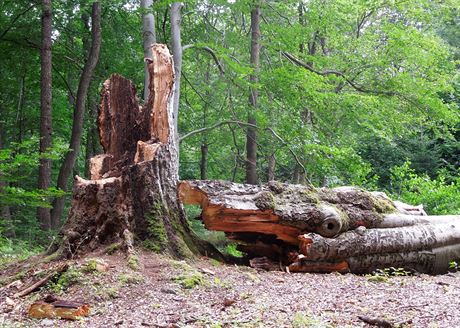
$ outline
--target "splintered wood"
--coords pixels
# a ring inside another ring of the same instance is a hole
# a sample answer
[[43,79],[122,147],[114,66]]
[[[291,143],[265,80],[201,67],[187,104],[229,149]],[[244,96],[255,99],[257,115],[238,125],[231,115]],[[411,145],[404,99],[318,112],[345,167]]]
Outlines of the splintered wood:
[[363,273],[390,266],[401,267],[427,273],[437,273],[446,272],[450,261],[460,258],[460,216],[427,216],[422,207],[392,201],[382,192],[369,192],[353,187],[343,187],[331,189],[271,182],[262,186],[247,185],[221,181],[182,181],[179,186],[179,197],[183,203],[199,205],[202,209],[201,218],[207,229],[225,231],[228,237],[238,242],[240,249],[252,257],[265,257],[263,262],[252,261],[258,266],[268,267],[266,259],[288,266],[290,272],[330,272],[334,271]]
[[70,301],[59,299],[53,296],[47,296],[44,300],[38,301],[34,303],[29,307],[28,312],[29,316],[39,319],[48,318],[53,319],[58,318],[72,320],[76,320],[84,316],[88,316],[90,313],[90,306],[86,303],[82,302]]

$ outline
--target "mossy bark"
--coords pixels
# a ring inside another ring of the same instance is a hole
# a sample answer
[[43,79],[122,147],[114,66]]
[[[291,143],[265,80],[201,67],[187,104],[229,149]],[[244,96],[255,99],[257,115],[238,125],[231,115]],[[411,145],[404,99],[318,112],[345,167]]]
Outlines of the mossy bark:
[[119,242],[129,251],[133,251],[133,244],[142,242],[157,251],[166,251],[173,255],[182,257],[201,252],[212,256],[215,250],[199,240],[188,227],[183,208],[177,197],[178,169],[178,148],[172,113],[172,97],[174,77],[172,58],[164,45],[154,45],[152,49],[153,57],[148,66],[150,74],[150,97],[143,107],[139,106],[136,97],[136,92],[132,83],[119,75],[112,75],[104,84],[98,122],[100,139],[105,153],[91,159],[91,181],[76,177],[72,205],[67,222],[61,231],[62,241],[59,250],[63,255],[69,257],[115,243]]
[[451,260],[460,258],[460,216],[427,216],[420,207],[394,202],[383,193],[366,191],[353,187],[342,187],[331,189],[271,182],[261,186],[247,185],[221,181],[182,181],[179,187],[179,195],[185,204],[196,204],[202,207],[202,219],[207,229],[224,231],[231,238],[239,243],[239,248],[252,256],[262,256],[283,262],[291,271],[302,272],[366,272],[388,266],[399,266],[430,273],[445,272]]

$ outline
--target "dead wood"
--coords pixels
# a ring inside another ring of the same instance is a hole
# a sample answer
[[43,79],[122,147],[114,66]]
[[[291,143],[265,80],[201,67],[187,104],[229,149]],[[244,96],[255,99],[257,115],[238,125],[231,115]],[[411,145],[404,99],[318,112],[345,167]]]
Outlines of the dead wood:
[[34,283],[26,288],[14,294],[14,297],[22,297],[27,295],[33,292],[48,283],[48,281],[54,277],[59,274],[61,274],[68,269],[68,265],[69,264],[65,263],[52,270],[52,272],[47,275],[43,278]]
[[367,273],[377,269],[391,266],[402,267],[421,272],[434,273],[446,272],[450,261],[460,258],[460,216],[427,216],[421,206],[413,206],[399,202],[394,202],[383,193],[366,191],[352,187],[342,187],[331,189],[299,185],[291,185],[272,181],[265,185],[258,186],[220,181],[182,181],[179,186],[179,197],[186,204],[195,204],[202,207],[201,217],[207,229],[225,231],[228,237],[239,243],[238,248],[252,257],[266,257],[273,261],[281,261],[292,272],[346,272]]

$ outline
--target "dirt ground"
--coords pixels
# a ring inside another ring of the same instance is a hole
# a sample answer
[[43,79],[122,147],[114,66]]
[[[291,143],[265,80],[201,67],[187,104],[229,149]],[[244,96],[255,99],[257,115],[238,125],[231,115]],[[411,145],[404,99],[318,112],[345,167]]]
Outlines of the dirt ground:
[[[27,268],[27,264],[22,264],[22,270],[30,270],[24,275],[16,275],[21,266],[0,271],[4,286],[0,290],[0,327],[223,327],[371,327],[358,317],[378,318],[399,327],[460,327],[460,272],[437,276],[420,275],[412,276],[359,276],[351,274],[295,274],[259,271],[248,267],[227,265],[208,259],[201,259],[191,262],[177,261],[153,253],[139,252],[137,257],[128,261],[124,255],[93,255],[71,264],[72,274],[64,279],[50,283],[39,291],[22,298],[13,298],[13,294],[27,286],[31,271],[38,275],[46,266],[35,269]],[[91,307],[91,316],[74,321],[27,318],[27,310],[30,304],[50,293],[56,293],[61,299],[87,301]],[[86,270],[91,262],[88,258],[96,258],[109,267],[106,272]]]

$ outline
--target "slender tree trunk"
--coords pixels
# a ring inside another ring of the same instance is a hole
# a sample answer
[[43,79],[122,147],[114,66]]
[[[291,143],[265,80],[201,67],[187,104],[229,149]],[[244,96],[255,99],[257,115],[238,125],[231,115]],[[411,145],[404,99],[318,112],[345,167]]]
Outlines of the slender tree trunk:
[[268,181],[274,181],[275,179],[275,170],[276,162],[275,153],[273,153],[268,156]]
[[[40,126],[40,153],[43,154],[48,151],[52,144],[52,50],[52,7],[51,0],[43,0],[42,5],[42,19],[41,17],[42,31],[41,58],[41,103]],[[41,157],[40,161],[38,181],[38,189],[45,189],[49,188],[51,184],[51,172],[52,160],[45,157]],[[51,227],[50,210],[47,208],[37,208],[37,216],[40,226],[43,230],[49,230]]]
[[[208,151],[208,147],[207,134],[203,132],[202,139],[201,147],[200,170],[200,180],[207,180],[207,169]],[[204,129],[207,125],[207,119],[210,95],[209,88],[207,88],[205,94],[206,101],[203,108],[203,115],[202,126]],[[209,78],[210,66],[209,62],[208,62],[204,76],[204,81],[206,85],[209,85]]]
[[181,30],[181,8],[183,7],[183,3],[179,2],[174,2],[171,6],[171,12],[170,16],[171,22],[171,37],[172,53],[174,61],[175,80],[174,81],[173,108],[174,131],[176,140],[178,137],[178,119],[179,109],[180,91],[181,79],[182,57]]
[[207,178],[207,165],[208,149],[208,145],[205,143],[204,142],[201,146],[201,151],[200,170],[200,179],[202,180],[206,180]]
[[[152,53],[151,48],[154,43],[156,43],[155,22],[153,13],[151,12],[152,10],[153,0],[141,0],[142,15],[143,25],[143,40],[144,58],[152,58]],[[144,89],[143,96],[145,102],[148,101],[149,95],[149,85],[150,81],[148,69],[148,62],[144,60]]]
[[[260,57],[260,6],[257,4],[251,12],[251,42],[250,61],[254,70],[250,77],[250,82],[254,84],[258,82],[258,76]],[[247,127],[247,133],[246,150],[247,154],[246,169],[246,182],[250,184],[257,184],[257,141],[256,128],[252,127]],[[257,108],[258,96],[258,89],[253,85],[250,90],[248,117],[248,123],[255,125],[257,124],[255,113]]]
[[[94,2],[92,8],[92,42],[90,51],[80,79],[76,100],[76,107],[74,111],[73,123],[70,144],[70,150],[67,152],[59,173],[57,187],[63,190],[67,190],[67,182],[75,164],[76,159],[80,150],[86,102],[87,94],[93,73],[98,61],[101,43],[101,27],[100,23],[101,17],[101,7],[99,2]],[[55,199],[51,218],[52,228],[58,228],[60,224],[60,218],[64,209],[65,197],[60,197]]]
[[21,143],[23,138],[23,110],[25,98],[25,76],[24,74],[21,78],[20,83],[20,90],[18,100],[17,112],[16,121],[18,128],[19,133],[18,136],[18,142]]

